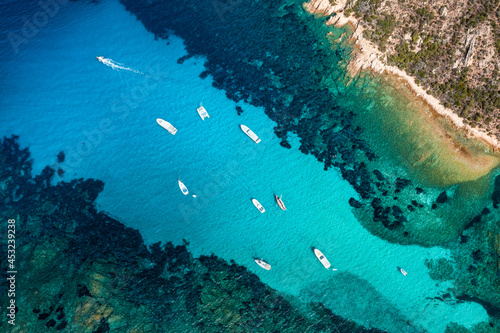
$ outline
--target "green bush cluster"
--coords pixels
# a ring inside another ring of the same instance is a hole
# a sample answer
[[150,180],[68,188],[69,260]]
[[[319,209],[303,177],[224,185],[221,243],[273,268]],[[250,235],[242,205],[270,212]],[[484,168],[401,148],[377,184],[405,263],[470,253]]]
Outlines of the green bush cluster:
[[[480,86],[473,87],[469,81],[467,68],[462,71],[454,71],[449,79],[444,82],[440,81],[440,73],[433,73],[433,69],[444,71],[450,71],[454,61],[453,55],[464,34],[464,30],[476,27],[481,23],[489,20],[495,39],[495,47],[500,57],[500,0],[479,0],[468,4],[470,9],[450,30],[451,38],[447,40],[433,34],[429,31],[442,19],[431,6],[415,7],[410,4],[402,6],[413,9],[406,20],[396,22],[395,16],[385,13],[379,13],[380,0],[359,0],[353,8],[358,15],[362,15],[368,26],[364,32],[364,36],[379,46],[380,50],[385,52],[386,42],[396,28],[401,29],[401,36],[410,34],[411,40],[401,40],[400,45],[395,45],[395,53],[388,58],[389,63],[403,69],[416,78],[416,82],[425,86],[428,92],[444,101],[446,106],[451,108],[474,125],[479,122],[487,125],[494,120],[490,115],[496,109],[500,109],[500,94],[498,90],[498,84],[491,80]],[[490,74],[493,79],[498,79],[498,67]],[[397,0],[402,5],[405,0]]]

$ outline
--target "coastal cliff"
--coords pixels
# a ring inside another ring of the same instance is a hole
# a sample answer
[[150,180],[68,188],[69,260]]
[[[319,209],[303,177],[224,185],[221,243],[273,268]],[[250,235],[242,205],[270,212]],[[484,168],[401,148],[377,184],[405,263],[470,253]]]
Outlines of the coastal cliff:
[[[326,24],[339,27],[350,23],[355,31],[348,37],[355,45],[352,59],[347,68],[354,77],[359,71],[368,69],[374,72],[391,75],[399,79],[438,114],[446,117],[457,127],[486,142],[495,149],[500,148],[500,123],[498,116],[500,109],[499,73],[500,59],[500,32],[498,25],[499,6],[498,1],[484,2],[485,4],[470,4],[466,1],[457,1],[450,3],[442,1],[420,4],[402,0],[397,2],[362,0],[355,1],[344,0],[333,2],[326,0],[313,0],[303,5],[309,13],[329,17]],[[475,16],[470,13],[466,14],[468,7]]]

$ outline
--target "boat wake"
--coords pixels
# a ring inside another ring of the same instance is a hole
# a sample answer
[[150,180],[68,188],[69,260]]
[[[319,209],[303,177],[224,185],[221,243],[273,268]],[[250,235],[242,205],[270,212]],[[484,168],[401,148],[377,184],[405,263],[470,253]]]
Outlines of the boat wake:
[[97,58],[99,62],[100,62],[110,67],[115,70],[123,70],[146,76],[146,77],[150,77],[150,76],[140,71],[127,67],[124,66],[124,64],[119,63],[111,59],[105,58],[101,56],[98,56]]

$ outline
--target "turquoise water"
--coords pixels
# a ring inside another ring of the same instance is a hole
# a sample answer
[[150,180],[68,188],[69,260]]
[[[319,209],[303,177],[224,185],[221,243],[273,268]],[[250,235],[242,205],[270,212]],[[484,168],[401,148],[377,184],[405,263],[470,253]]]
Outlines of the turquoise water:
[[[3,44],[1,84],[5,95],[0,101],[0,135],[20,134],[22,145],[29,145],[36,162],[34,168],[37,173],[46,165],[52,165],[58,152],[66,151],[64,180],[80,177],[100,178],[107,185],[98,200],[99,207],[130,226],[139,229],[147,242],[189,240],[189,248],[195,255],[212,253],[246,266],[273,288],[310,300],[321,301],[339,315],[393,332],[443,332],[447,323],[455,321],[467,327],[487,319],[486,311],[475,302],[452,305],[430,300],[452,284],[433,281],[426,272],[425,259],[449,257],[448,250],[395,245],[379,239],[361,227],[347,202],[357,194],[335,170],[323,171],[323,165],[311,156],[300,153],[298,138],[291,138],[292,149],[282,148],[273,132],[274,123],[261,110],[241,103],[244,113],[237,116],[234,102],[227,99],[224,92],[212,87],[210,78],[201,81],[199,74],[204,70],[202,58],[192,58],[180,65],[176,60],[186,54],[181,39],[172,38],[169,44],[154,39],[135,18],[114,1],[106,1],[99,4],[68,4],[15,55],[7,43]],[[312,254],[311,246],[319,247],[338,271],[326,271]],[[114,70],[94,59],[99,54],[147,75],[125,70]],[[158,116],[170,122],[180,130],[174,137],[156,124]],[[238,124],[246,124],[263,140],[257,145],[242,133]],[[253,262],[253,257],[262,257],[274,267],[271,271],[264,271]],[[195,111],[201,100],[211,117],[203,122]],[[180,177],[196,198],[182,195],[176,183]],[[273,194],[281,194],[288,209],[282,212],[274,202]],[[261,215],[250,201],[256,197],[267,210]],[[395,269],[402,266],[409,274],[405,277]]]

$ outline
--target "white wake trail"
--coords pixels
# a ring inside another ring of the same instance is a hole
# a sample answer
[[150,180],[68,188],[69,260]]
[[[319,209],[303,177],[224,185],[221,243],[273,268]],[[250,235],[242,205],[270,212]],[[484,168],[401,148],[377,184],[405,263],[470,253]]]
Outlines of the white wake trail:
[[134,68],[125,67],[124,64],[119,63],[111,59],[106,58],[102,57],[97,57],[97,58],[99,61],[107,66],[108,66],[115,70],[124,70],[132,72],[137,74],[144,75],[148,77],[151,77],[140,71],[133,69]]

